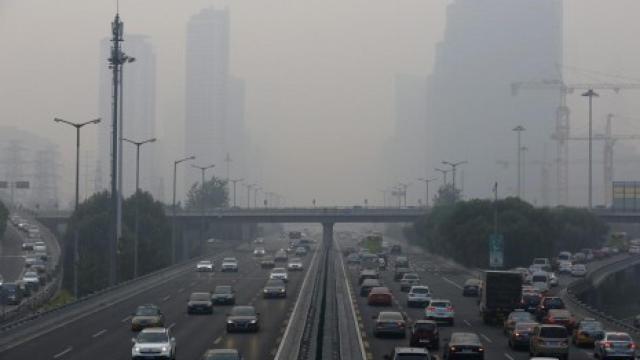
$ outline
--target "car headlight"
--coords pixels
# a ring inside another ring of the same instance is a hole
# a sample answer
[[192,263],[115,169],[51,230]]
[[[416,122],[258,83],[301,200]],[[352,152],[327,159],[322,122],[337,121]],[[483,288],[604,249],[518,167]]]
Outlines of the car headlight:
[[135,346],[134,349],[135,352],[138,353],[140,352],[140,347],[139,346]]
[[266,293],[269,291],[266,289],[264,289],[263,292]]
[[254,324],[258,321],[256,320],[251,320],[250,323],[252,324]]
[[166,352],[168,349],[168,347],[167,346],[163,346],[161,350],[162,352]]
[[234,324],[234,321],[230,320],[227,320],[227,324]]
[[279,291],[284,292],[286,291],[286,290],[284,288]]

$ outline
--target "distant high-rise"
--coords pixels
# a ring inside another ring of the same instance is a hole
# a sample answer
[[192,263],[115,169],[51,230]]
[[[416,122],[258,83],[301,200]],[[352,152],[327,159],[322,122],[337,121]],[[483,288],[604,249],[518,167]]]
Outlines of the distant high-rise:
[[554,129],[555,111],[558,105],[558,94],[553,92],[530,92],[527,96],[511,97],[510,84],[515,81],[550,79],[558,79],[561,75],[558,68],[563,59],[562,0],[456,0],[447,7],[447,23],[443,40],[437,45],[433,74],[428,78],[427,100],[428,117],[427,130],[428,161],[431,168],[440,164],[442,160],[455,161],[470,161],[465,167],[465,191],[469,196],[490,197],[493,183],[498,180],[500,195],[513,195],[515,186],[517,150],[516,137],[512,130],[517,125],[523,125],[527,130],[522,134],[523,145],[527,147],[527,177],[524,198],[530,201],[541,203],[540,187],[543,162],[554,161],[544,158],[544,148],[554,146],[550,136]]
[[[229,83],[229,16],[228,9],[218,10],[212,7],[203,10],[189,19],[187,30],[186,60],[185,137],[185,155],[195,155],[198,163],[203,165],[216,164],[215,173],[222,175],[225,167],[224,160],[229,149],[228,143]],[[187,189],[194,183],[200,181],[199,174],[193,169],[186,167],[184,173],[184,184]]]
[[[135,58],[135,62],[124,64],[123,71],[124,80],[123,89],[123,137],[136,141],[141,141],[155,136],[156,130],[155,114],[156,100],[156,56],[148,37],[143,35],[124,34],[123,50],[129,56]],[[112,80],[112,72],[108,69],[106,60],[110,55],[111,41],[105,38],[100,42],[100,52],[99,115],[103,120],[98,126],[98,167],[96,171],[96,188],[107,189],[110,173],[112,109],[111,104]],[[140,165],[140,188],[145,191],[156,192],[159,187],[155,163],[156,159],[153,145],[146,145],[141,148]],[[135,168],[136,164],[135,147],[125,142],[123,146],[123,194],[127,196],[135,191]]]

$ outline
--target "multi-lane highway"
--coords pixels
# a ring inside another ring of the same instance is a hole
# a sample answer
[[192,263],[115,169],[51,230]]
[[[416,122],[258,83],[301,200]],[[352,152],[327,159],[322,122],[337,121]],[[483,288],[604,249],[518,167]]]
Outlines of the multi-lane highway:
[[21,235],[17,229],[12,225],[8,224],[5,235],[0,242],[0,274],[4,279],[5,282],[13,282],[21,278],[24,267],[24,259],[22,247],[22,240]]
[[[199,359],[208,348],[235,348],[241,350],[245,359],[258,359],[273,358],[306,271],[290,272],[287,299],[263,299],[262,292],[270,271],[262,268],[251,252],[226,251],[213,256],[218,267],[223,256],[235,256],[239,262],[239,273],[198,273],[194,271],[180,276],[150,290],[114,304],[105,304],[104,308],[81,319],[65,324],[54,330],[0,354],[0,359],[129,359],[131,355],[131,339],[135,334],[130,329],[131,314],[138,305],[150,303],[158,305],[165,314],[165,325],[172,330],[177,342],[177,357],[181,359]],[[216,285],[233,285],[236,295],[236,305],[253,305],[260,314],[261,327],[259,333],[239,333],[227,334],[225,316],[231,306],[216,306],[213,315],[187,315],[186,309],[189,293],[196,291],[212,291]],[[286,247],[286,240],[267,239],[265,246],[271,252]],[[313,253],[305,257],[305,265],[308,265]]]
[[[477,302],[477,298],[462,296],[462,287],[465,281],[473,276],[428,254],[411,254],[409,256],[413,269],[419,274],[423,284],[430,287],[433,298],[452,300],[455,310],[455,326],[440,326],[441,347],[452,332],[473,332],[479,335],[486,350],[486,359],[493,359],[520,360],[529,359],[528,351],[515,351],[510,349],[507,344],[507,338],[502,332],[502,327],[484,325],[479,315]],[[422,308],[410,308],[406,306],[406,293],[401,292],[399,282],[394,281],[392,266],[380,274],[383,285],[389,287],[393,293],[394,299],[392,307],[374,307],[367,305],[367,298],[359,296],[358,277],[360,267],[349,265],[350,279],[353,293],[357,296],[358,309],[365,331],[363,335],[370,359],[383,359],[384,354],[389,354],[395,346],[409,346],[409,332],[406,339],[392,338],[376,338],[373,334],[375,320],[371,318],[375,316],[381,311],[398,311],[403,312],[407,315],[409,324],[414,320],[423,318],[424,313]],[[569,358],[577,360],[592,359],[593,349],[581,348],[571,346]],[[568,276],[561,276],[559,288],[563,287],[572,279]]]

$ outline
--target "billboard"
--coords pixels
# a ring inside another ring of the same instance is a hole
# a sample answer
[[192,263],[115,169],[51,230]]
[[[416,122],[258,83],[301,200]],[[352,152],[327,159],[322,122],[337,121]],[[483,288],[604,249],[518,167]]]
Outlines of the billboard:
[[618,181],[612,183],[612,195],[613,193],[612,209],[619,211],[640,211],[640,181]]
[[489,241],[489,264],[491,268],[500,268],[504,266],[504,239],[502,234],[491,234]]

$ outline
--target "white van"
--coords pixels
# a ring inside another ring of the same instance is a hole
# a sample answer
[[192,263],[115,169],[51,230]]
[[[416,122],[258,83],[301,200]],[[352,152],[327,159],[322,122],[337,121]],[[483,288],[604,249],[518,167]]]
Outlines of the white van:
[[539,293],[544,293],[548,291],[550,286],[550,278],[548,273],[543,271],[537,271],[539,272],[534,272],[531,277],[531,285],[533,286],[541,292]]

